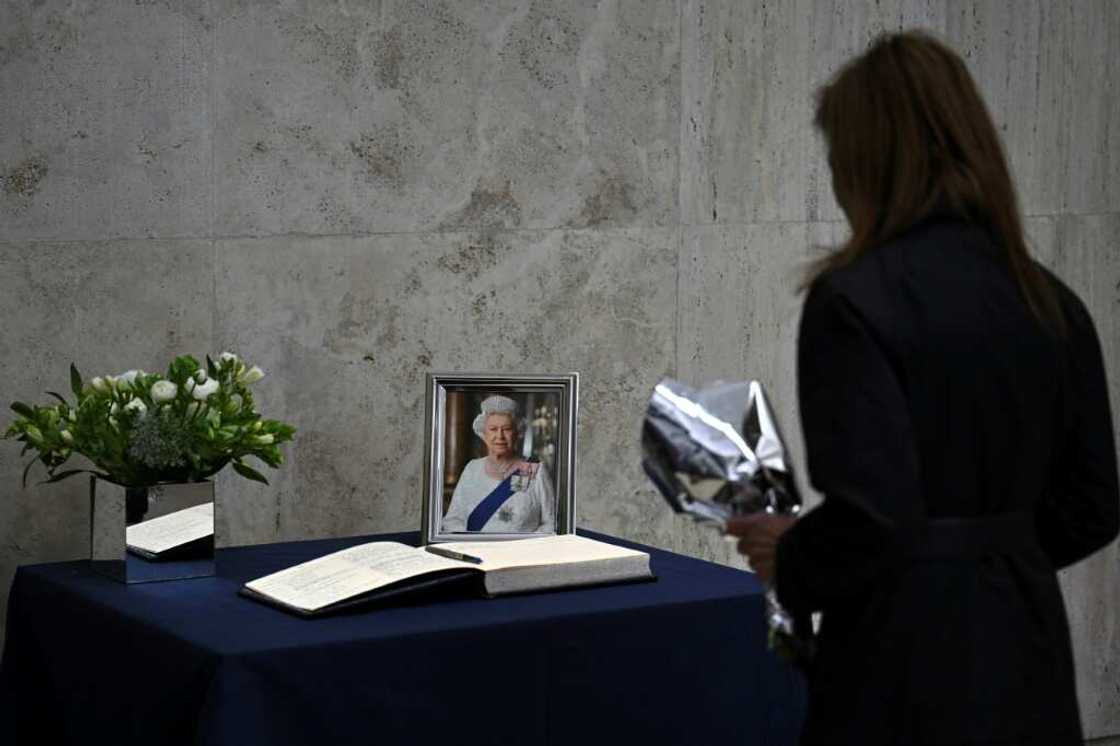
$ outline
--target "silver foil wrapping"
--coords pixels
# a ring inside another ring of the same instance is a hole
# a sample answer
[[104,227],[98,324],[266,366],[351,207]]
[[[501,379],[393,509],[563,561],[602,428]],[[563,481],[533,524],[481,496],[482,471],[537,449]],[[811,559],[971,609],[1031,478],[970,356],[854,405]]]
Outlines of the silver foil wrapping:
[[[798,514],[803,507],[785,445],[761,384],[756,381],[717,383],[697,390],[667,378],[654,387],[642,428],[643,469],[673,509],[724,531],[731,516],[759,513]],[[767,591],[767,613],[772,645],[798,662],[805,662],[810,644],[801,627],[780,605],[772,588]]]
[[644,470],[675,511],[685,513],[723,529],[730,516],[761,512],[797,514],[802,505],[783,440],[761,384],[756,381],[720,383],[696,390],[668,378],[655,386],[646,414],[642,436]]

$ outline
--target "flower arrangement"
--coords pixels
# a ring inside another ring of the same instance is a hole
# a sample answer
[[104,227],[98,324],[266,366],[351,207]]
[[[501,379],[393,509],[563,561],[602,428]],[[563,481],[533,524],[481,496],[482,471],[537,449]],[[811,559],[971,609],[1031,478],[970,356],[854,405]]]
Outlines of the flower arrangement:
[[[294,428],[279,421],[263,419],[255,409],[250,386],[265,376],[259,366],[248,367],[237,355],[226,352],[216,362],[207,357],[205,367],[190,356],[179,356],[170,365],[166,376],[132,369],[117,376],[98,376],[85,384],[77,368],[71,364],[71,386],[76,403],[55,392],[46,392],[59,402],[50,406],[34,406],[15,401],[11,406],[18,416],[3,436],[25,443],[23,453],[38,451],[23,471],[24,487],[31,467],[38,461],[45,465],[48,483],[86,472],[131,488],[161,483],[205,480],[230,464],[240,476],[267,484],[267,479],[243,460],[251,455],[274,469],[284,461],[278,445],[292,439]],[[87,458],[96,468],[59,470],[75,452]]]

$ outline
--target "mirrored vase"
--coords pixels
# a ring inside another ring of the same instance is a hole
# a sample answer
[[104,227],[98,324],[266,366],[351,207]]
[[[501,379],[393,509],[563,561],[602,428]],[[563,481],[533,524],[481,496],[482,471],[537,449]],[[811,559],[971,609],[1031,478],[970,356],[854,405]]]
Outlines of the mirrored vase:
[[96,477],[90,477],[90,561],[94,571],[128,584],[213,576],[215,572],[215,489],[212,481],[159,484],[145,487],[128,487]]

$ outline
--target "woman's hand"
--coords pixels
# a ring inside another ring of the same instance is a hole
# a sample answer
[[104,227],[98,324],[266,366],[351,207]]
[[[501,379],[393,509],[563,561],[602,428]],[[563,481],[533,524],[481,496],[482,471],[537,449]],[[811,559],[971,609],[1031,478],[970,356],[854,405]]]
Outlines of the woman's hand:
[[795,522],[796,518],[792,516],[759,513],[750,515],[733,517],[728,522],[725,534],[740,537],[737,547],[738,551],[749,559],[751,567],[765,584],[769,585],[773,579],[777,545],[780,538]]

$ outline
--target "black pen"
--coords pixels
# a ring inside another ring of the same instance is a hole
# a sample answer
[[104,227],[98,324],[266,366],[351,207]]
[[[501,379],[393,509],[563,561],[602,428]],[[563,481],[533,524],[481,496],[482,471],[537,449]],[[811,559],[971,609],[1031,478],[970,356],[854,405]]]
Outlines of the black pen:
[[432,545],[429,545],[424,548],[429,552],[449,559],[467,562],[475,564],[480,564],[484,561],[480,558]]

